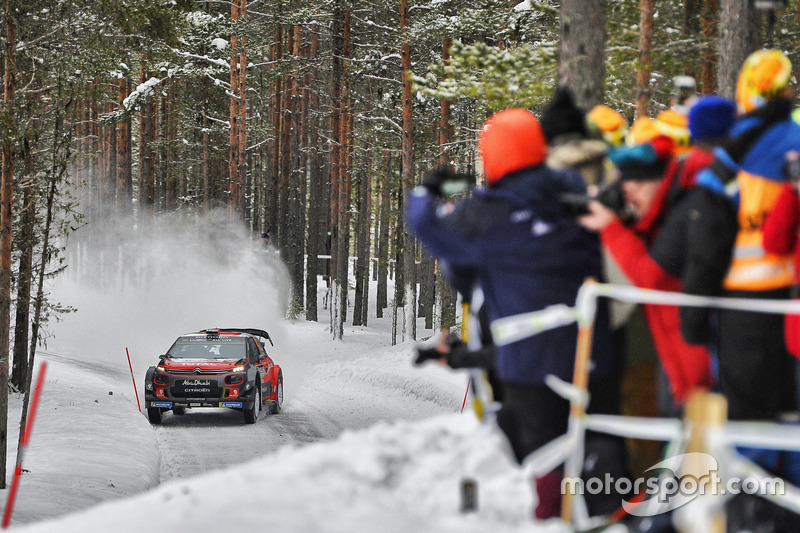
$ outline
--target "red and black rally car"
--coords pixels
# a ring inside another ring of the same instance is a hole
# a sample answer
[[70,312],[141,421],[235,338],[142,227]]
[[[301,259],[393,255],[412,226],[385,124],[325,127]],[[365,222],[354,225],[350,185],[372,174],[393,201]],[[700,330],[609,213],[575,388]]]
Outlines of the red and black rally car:
[[164,412],[171,410],[176,415],[184,415],[187,408],[213,407],[231,408],[243,411],[245,423],[255,423],[263,404],[272,415],[281,411],[283,400],[283,379],[281,367],[275,364],[266,351],[264,341],[272,342],[267,331],[245,328],[228,328],[224,329],[210,329],[180,336],[164,355],[160,356],[158,365],[148,369],[145,380],[145,400],[149,421],[154,424],[160,424]]

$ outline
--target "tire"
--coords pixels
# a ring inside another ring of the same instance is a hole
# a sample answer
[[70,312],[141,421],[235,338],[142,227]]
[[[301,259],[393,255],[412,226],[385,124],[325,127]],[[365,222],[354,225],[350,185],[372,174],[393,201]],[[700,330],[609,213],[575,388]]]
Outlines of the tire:
[[185,414],[186,412],[186,408],[181,406],[182,407],[173,407],[172,410],[173,414],[176,415],[180,416]]
[[161,408],[155,407],[148,407],[147,410],[148,419],[151,424],[161,424],[162,418],[162,413]]
[[255,390],[255,397],[253,407],[249,409],[245,408],[243,411],[244,421],[248,424],[254,424],[258,417],[260,411],[261,403],[261,393],[260,388],[257,387]]
[[269,405],[269,414],[279,414],[282,408],[283,398],[283,383],[282,376],[279,376],[276,388],[276,401]]

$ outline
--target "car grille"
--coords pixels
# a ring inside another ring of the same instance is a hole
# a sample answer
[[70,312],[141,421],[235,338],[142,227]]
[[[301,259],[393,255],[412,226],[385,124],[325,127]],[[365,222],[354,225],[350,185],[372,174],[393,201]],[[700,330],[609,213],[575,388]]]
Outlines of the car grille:
[[218,375],[225,374],[231,371],[227,369],[207,369],[193,368],[191,369],[170,369],[166,370],[171,374],[178,375]]
[[219,398],[222,394],[222,389],[216,380],[199,378],[201,379],[188,379],[176,380],[170,390],[170,394],[174,397],[185,398]]

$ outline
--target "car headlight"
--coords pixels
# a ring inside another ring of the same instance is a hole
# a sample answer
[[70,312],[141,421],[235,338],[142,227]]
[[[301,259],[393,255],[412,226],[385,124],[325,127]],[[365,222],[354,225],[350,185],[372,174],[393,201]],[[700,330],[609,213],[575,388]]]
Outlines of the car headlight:
[[156,370],[161,372],[165,372],[166,370],[164,366],[157,366]]
[[245,368],[245,365],[238,365],[240,366],[236,366],[230,371],[235,372],[244,372]]

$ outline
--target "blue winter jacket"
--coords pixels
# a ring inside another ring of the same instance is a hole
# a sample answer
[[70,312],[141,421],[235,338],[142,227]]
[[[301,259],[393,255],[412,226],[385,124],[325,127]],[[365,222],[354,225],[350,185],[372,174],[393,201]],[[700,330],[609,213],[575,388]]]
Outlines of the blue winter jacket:
[[[568,217],[559,197],[563,192],[583,192],[584,186],[578,174],[556,171],[542,165],[509,174],[489,189],[476,189],[470,197],[454,204],[443,203],[425,188],[416,187],[409,198],[407,219],[411,229],[433,256],[444,260],[456,267],[476,268],[485,299],[491,320],[541,309],[553,304],[574,305],[578,289],[587,276],[603,279],[599,238]],[[571,382],[575,355],[577,327],[573,325],[555,329],[499,348],[497,361],[499,378],[503,381],[529,385],[541,385],[549,373]],[[601,377],[613,371],[606,301],[601,301],[594,335],[592,377]]]

